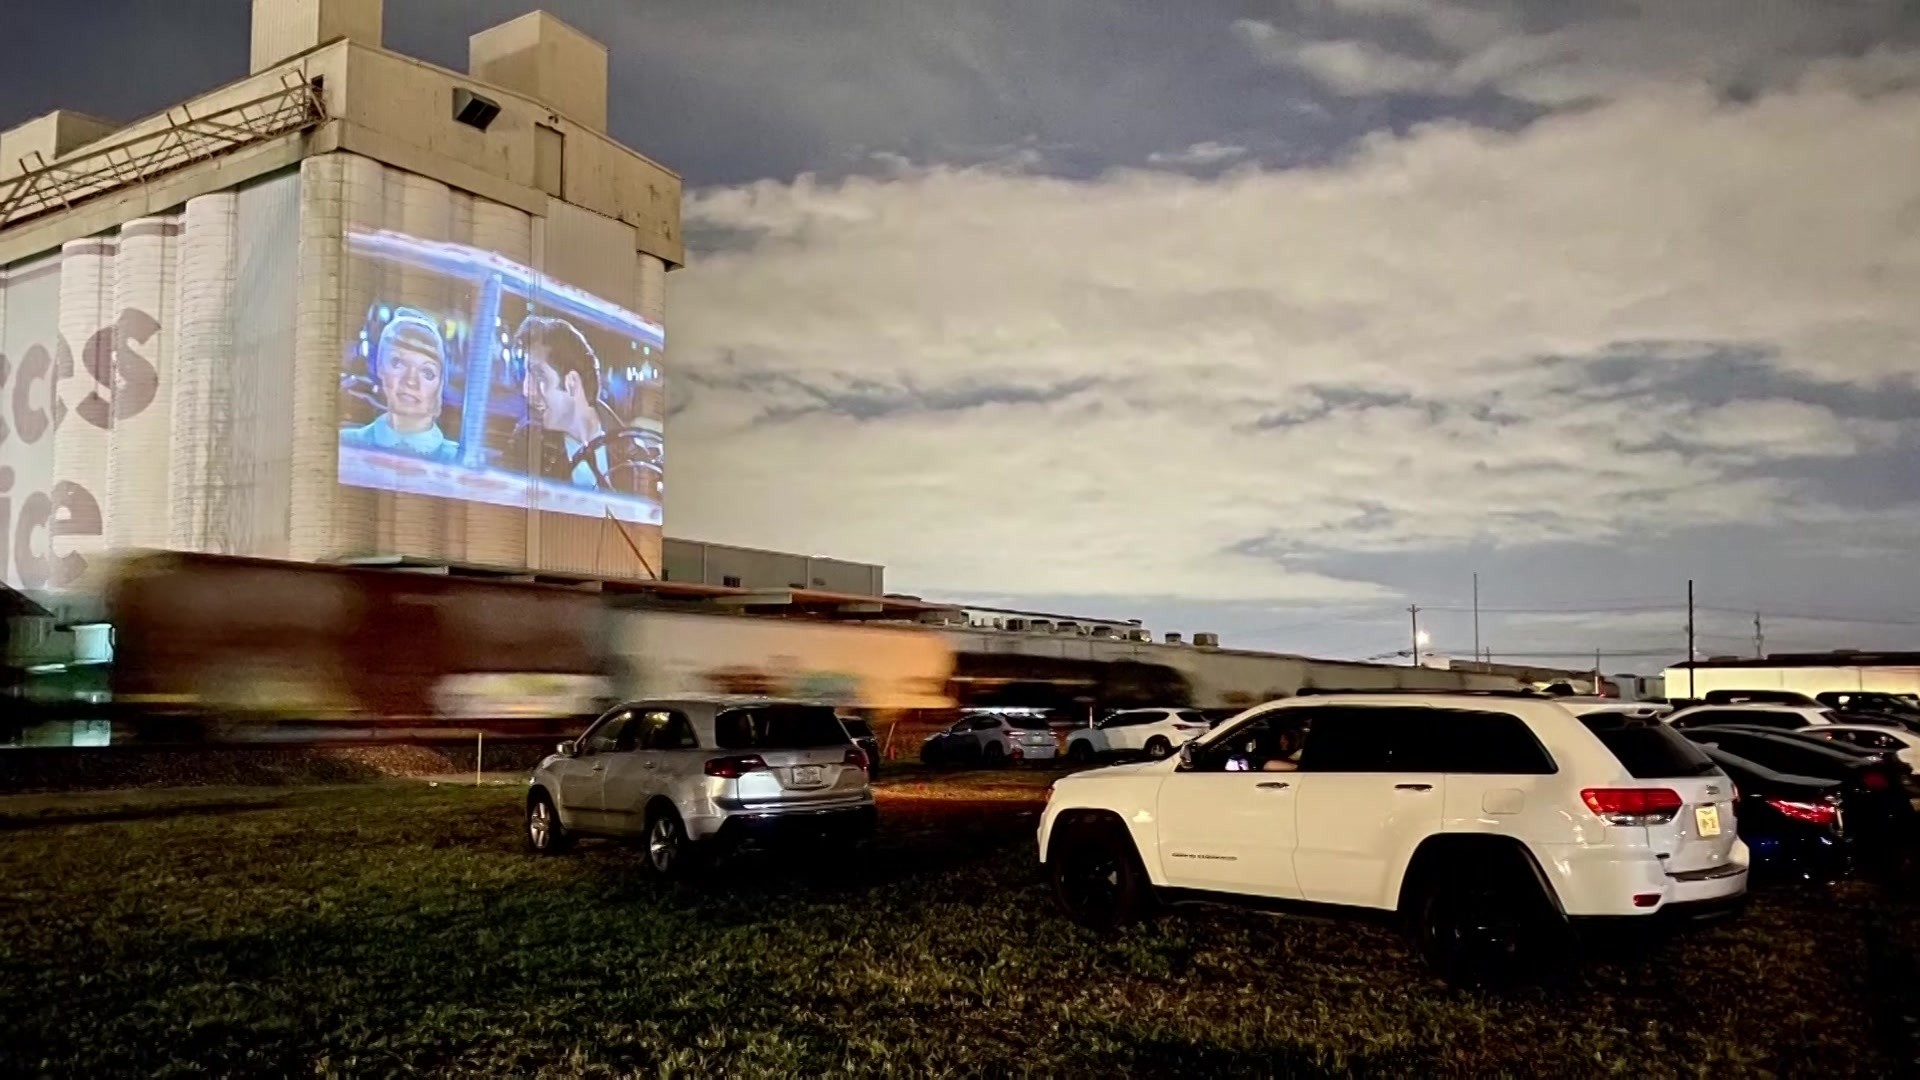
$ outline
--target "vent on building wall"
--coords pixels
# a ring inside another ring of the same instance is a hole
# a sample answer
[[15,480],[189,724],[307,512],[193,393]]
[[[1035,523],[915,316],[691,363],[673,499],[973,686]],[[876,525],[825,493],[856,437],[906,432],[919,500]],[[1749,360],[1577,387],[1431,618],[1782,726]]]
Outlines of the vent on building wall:
[[1194,643],[1197,647],[1208,648],[1219,648],[1219,637],[1217,633],[1202,632],[1194,634]]
[[498,103],[464,88],[456,88],[453,93],[453,116],[456,121],[483,131],[488,128],[501,111]]
[[722,577],[722,583],[723,587],[732,588],[738,588],[742,587],[742,580],[739,576],[728,575]]
[[1151,632],[1143,628],[1137,627],[1127,631],[1125,636],[1128,641],[1135,642],[1150,642],[1152,637]]
[[1168,632],[1165,636],[1165,643],[1171,645],[1183,644],[1183,638],[1181,633],[1177,632]]

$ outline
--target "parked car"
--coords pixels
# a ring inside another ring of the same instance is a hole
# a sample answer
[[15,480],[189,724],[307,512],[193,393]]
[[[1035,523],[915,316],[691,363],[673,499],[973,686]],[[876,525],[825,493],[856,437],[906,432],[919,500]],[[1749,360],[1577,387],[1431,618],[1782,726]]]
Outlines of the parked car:
[[1836,743],[1894,756],[1913,770],[1920,771],[1920,735],[1906,729],[1866,724],[1842,723],[1804,730],[1803,734]]
[[1087,763],[1099,757],[1121,754],[1143,754],[1154,761],[1166,758],[1185,742],[1210,730],[1212,726],[1199,710],[1187,708],[1151,708],[1118,711],[1103,718],[1092,727],[1075,730],[1067,736],[1065,753],[1073,761]]
[[864,718],[841,716],[841,722],[847,733],[851,742],[865,753],[867,760],[867,771],[870,778],[877,777],[880,760],[880,746],[868,722]]
[[1735,812],[1739,834],[1752,852],[1755,871],[1829,882],[1845,874],[1850,862],[1849,837],[1845,828],[1844,785],[1836,780],[1788,775],[1711,746],[1702,749],[1735,784]]
[[1907,768],[1896,760],[1862,754],[1851,748],[1826,745],[1788,733],[1729,727],[1696,727],[1683,730],[1686,737],[1698,744],[1716,748],[1785,774],[1829,779],[1843,782],[1843,805],[1849,827],[1861,842],[1881,846],[1903,840],[1910,829],[1914,812],[1906,790]]
[[1920,735],[1920,708],[1903,696],[1887,693],[1847,692],[1830,692],[1819,695],[1822,703],[1859,722],[1900,728]]
[[1709,705],[1692,706],[1672,713],[1663,718],[1669,725],[1682,730],[1693,727],[1735,725],[1790,730],[1841,722],[1841,717],[1828,707],[1817,705],[1746,704]]
[[1821,703],[1842,712],[1868,712],[1900,717],[1920,722],[1920,701],[1911,696],[1886,692],[1858,691],[1821,692],[1814,696]]
[[1569,926],[1592,919],[1653,921],[1721,913],[1739,905],[1747,890],[1748,850],[1735,833],[1732,783],[1701,750],[1658,722],[1602,713],[1583,721],[1549,699],[1517,694],[1378,693],[1307,696],[1259,706],[1184,746],[1174,759],[1084,771],[1054,783],[1038,832],[1039,854],[1062,910],[1081,924],[1105,931],[1139,918],[1160,901],[1215,900],[1399,913],[1428,962],[1450,974],[1473,972],[1510,956],[1541,957]]
[[864,752],[852,742],[831,706],[765,698],[685,697],[636,701],[619,705],[599,717],[579,739],[563,743],[532,771],[526,803],[526,839],[534,853],[563,852],[579,835],[645,839],[650,869],[662,876],[680,875],[717,847],[748,842],[829,839],[850,842],[867,836],[877,821]]
[[1816,699],[1806,694],[1795,691],[1772,689],[1750,689],[1736,690],[1722,689],[1707,692],[1701,700],[1706,705],[1766,704],[1816,707],[1821,704]]
[[925,740],[921,750],[922,761],[929,764],[967,764],[980,763],[995,766],[1056,758],[1058,744],[1053,730],[1044,718],[1022,714],[981,713],[968,716]]

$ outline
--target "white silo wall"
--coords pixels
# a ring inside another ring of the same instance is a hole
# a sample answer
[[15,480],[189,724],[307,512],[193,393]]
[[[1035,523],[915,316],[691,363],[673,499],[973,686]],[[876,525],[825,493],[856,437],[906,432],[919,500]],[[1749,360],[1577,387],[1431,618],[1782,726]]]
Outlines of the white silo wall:
[[55,526],[50,541],[55,567],[53,588],[79,587],[83,573],[106,553],[111,525],[107,498],[112,414],[113,315],[115,239],[106,236],[70,241],[62,246],[58,319],[61,342],[54,450],[55,484]]
[[664,261],[654,256],[642,253],[637,256],[639,263],[638,291],[635,310],[643,317],[656,323],[664,324],[666,304],[666,281],[667,273]]
[[363,492],[338,488],[339,381],[343,322],[342,315],[344,210],[349,157],[339,153],[306,158],[301,167],[299,258],[294,356],[291,383],[288,556],[295,560],[316,561],[334,557],[334,516],[337,499],[363,496]]
[[222,533],[222,550],[253,556],[283,558],[287,556],[292,433],[292,393],[297,305],[300,187],[298,175],[288,171],[237,190],[234,223],[235,278],[230,313],[234,361],[226,370],[230,436],[223,471],[229,493]]
[[55,382],[59,341],[60,253],[56,251],[6,267],[0,283],[0,353],[8,358],[6,437],[0,444],[0,463],[10,484],[0,498],[6,498],[6,531],[0,549],[9,586],[32,590],[45,588],[53,578],[49,531],[53,517],[54,455],[56,438],[53,425]]
[[[465,504],[465,561],[487,565],[519,567],[528,565],[529,510],[525,507],[510,507],[474,502]],[[532,216],[520,210],[482,198],[469,198],[471,231],[463,240],[479,249],[495,252],[522,264],[532,264]],[[528,463],[522,461],[517,464],[524,469]]]
[[114,283],[116,374],[120,382],[111,439],[107,495],[111,547],[164,548],[169,536],[170,455],[174,348],[177,334],[177,241],[183,225],[177,215],[137,219],[120,228]]
[[[446,241],[451,230],[453,200],[447,185],[412,173],[390,169],[386,170],[387,223],[400,232],[421,240]],[[447,550],[447,524],[455,505],[446,500],[407,494],[391,494],[382,498],[382,534],[388,551],[444,558]],[[447,310],[449,289],[445,276],[407,266],[388,275],[388,291],[380,298],[384,301],[413,308],[438,316]]]
[[226,375],[235,362],[230,311],[234,291],[237,196],[231,191],[196,197],[186,204],[178,250],[178,328],[175,346],[170,462],[168,547],[179,550],[223,552],[221,533],[227,520],[227,479],[220,470],[231,458],[229,379]]
[[[327,242],[342,245],[341,267],[338,282],[339,337],[333,342],[332,373],[337,388],[342,351],[351,337],[347,329],[359,326],[382,293],[387,271],[380,264],[353,256],[344,249],[346,231],[384,229],[386,217],[386,189],[388,169],[368,158],[341,154],[343,176],[340,209],[342,231]],[[330,549],[331,556],[360,556],[390,553],[380,534],[381,506],[393,498],[389,493],[337,484],[332,500],[334,509]],[[339,448],[337,429],[332,452],[335,463],[329,474],[338,477]],[[334,390],[337,411],[339,391]]]

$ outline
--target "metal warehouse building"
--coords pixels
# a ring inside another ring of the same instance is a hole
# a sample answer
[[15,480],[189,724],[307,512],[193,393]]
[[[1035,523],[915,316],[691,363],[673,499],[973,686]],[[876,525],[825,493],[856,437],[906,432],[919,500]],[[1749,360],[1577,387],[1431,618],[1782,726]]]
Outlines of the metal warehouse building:
[[1920,693],[1920,652],[1842,652],[1798,654],[1772,654],[1758,659],[1716,658],[1667,668],[1664,681],[1669,694],[1678,697],[1698,697],[1715,690],[1789,690],[1811,695],[1827,692],[1870,691],[1903,694]]
[[32,592],[80,586],[109,551],[131,546],[315,561],[373,557],[408,558],[617,577],[657,577],[662,558],[665,273],[682,263],[679,177],[607,136],[607,50],[549,15],[534,13],[472,36],[467,72],[448,71],[382,48],[382,0],[253,0],[251,75],[126,126],[59,112],[0,133],[0,501],[5,582]]

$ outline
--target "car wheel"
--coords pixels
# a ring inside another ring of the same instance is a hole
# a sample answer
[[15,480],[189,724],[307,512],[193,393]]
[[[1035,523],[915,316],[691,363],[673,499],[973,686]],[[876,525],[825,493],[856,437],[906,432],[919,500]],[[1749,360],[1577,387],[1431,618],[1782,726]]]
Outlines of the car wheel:
[[937,744],[928,743],[922,746],[920,752],[920,759],[923,765],[932,766],[942,764],[942,754]]
[[671,809],[663,808],[650,813],[646,833],[646,853],[648,868],[662,878],[671,879],[682,877],[690,871],[694,860],[693,846],[678,813]]
[[1007,756],[1006,747],[1001,743],[996,741],[987,744],[983,752],[984,763],[991,768],[999,768],[1004,766]]
[[525,836],[528,848],[531,852],[542,855],[559,854],[571,846],[573,837],[561,821],[557,809],[548,795],[543,791],[536,791],[527,801]]
[[1115,825],[1072,828],[1055,840],[1058,847],[1047,862],[1057,905],[1068,918],[1085,928],[1107,934],[1142,918],[1152,907],[1151,887],[1130,837]]
[[1165,759],[1172,753],[1172,747],[1170,741],[1162,736],[1155,736],[1148,741],[1145,748],[1148,757],[1156,761]]
[[1089,740],[1077,740],[1069,744],[1067,755],[1070,761],[1079,764],[1087,764],[1092,762],[1095,756],[1092,745]]
[[1535,882],[1508,867],[1484,864],[1431,871],[1412,899],[1409,931],[1415,948],[1435,971],[1451,982],[1479,982],[1511,978],[1525,973],[1543,954],[1548,925],[1545,900]]

